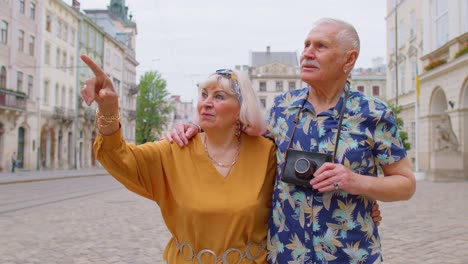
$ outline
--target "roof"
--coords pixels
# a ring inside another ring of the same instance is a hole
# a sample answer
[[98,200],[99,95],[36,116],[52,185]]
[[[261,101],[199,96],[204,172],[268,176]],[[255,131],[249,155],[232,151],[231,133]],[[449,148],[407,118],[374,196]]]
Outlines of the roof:
[[257,67],[269,64],[275,63],[279,63],[291,66],[292,67],[298,67],[299,65],[297,56],[295,52],[275,52],[268,51],[264,52],[252,52],[251,61],[251,66],[253,67]]

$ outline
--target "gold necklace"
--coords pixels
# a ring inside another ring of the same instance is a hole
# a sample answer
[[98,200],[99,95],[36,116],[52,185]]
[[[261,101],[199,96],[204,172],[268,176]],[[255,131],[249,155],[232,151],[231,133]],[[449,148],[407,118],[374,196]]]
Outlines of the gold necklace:
[[236,155],[233,161],[229,164],[224,164],[217,161],[212,158],[207,148],[207,138],[205,134],[205,140],[204,145],[205,151],[207,154],[211,162],[218,166],[225,168],[231,168],[238,160],[240,152],[240,136],[238,136],[238,143],[236,153]]

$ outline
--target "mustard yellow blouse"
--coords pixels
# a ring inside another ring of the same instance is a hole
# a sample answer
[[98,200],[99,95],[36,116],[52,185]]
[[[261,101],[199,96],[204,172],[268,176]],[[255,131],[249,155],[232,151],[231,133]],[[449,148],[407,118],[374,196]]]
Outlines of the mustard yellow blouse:
[[[242,144],[239,159],[226,178],[219,173],[208,158],[199,135],[189,142],[188,146],[181,148],[176,144],[170,144],[167,140],[139,145],[126,144],[120,131],[110,136],[99,135],[94,142],[94,149],[97,158],[110,174],[132,191],[142,196],[155,201],[159,206],[168,229],[174,235],[165,248],[164,257],[169,263],[192,263],[188,260],[193,255],[193,263],[197,263],[197,254],[204,249],[212,250],[220,260],[227,249],[238,248],[243,255],[247,246],[251,255],[262,254],[253,261],[243,258],[241,263],[266,263],[266,250],[259,251],[257,245],[248,247],[249,242],[260,243],[266,240],[276,166],[275,145],[271,140],[261,137],[253,137],[243,134],[241,140]],[[227,256],[228,263],[236,263],[241,253],[232,250]],[[205,251],[201,256],[203,263],[213,263],[214,256]],[[182,254],[178,249],[182,247]]]

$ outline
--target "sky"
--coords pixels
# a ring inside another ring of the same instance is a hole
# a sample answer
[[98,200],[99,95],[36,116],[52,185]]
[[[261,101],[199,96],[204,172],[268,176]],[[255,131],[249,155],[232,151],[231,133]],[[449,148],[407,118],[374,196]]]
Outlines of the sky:
[[[197,102],[197,83],[219,68],[232,68],[236,65],[249,65],[249,52],[256,51],[266,51],[266,47],[270,46],[272,51],[301,53],[305,37],[316,20],[325,17],[332,17],[344,20],[354,25],[361,39],[361,52],[355,67],[370,67],[372,58],[386,56],[386,0],[329,0],[325,1],[309,0],[238,0],[234,1],[206,0],[129,0],[126,4],[136,23],[138,32],[136,50],[136,56],[139,63],[137,70],[137,81],[146,71],[157,70],[167,82],[167,89],[173,95],[180,95],[182,100]],[[111,0],[81,0],[81,9],[106,9]],[[72,0],[65,0],[69,5]]]

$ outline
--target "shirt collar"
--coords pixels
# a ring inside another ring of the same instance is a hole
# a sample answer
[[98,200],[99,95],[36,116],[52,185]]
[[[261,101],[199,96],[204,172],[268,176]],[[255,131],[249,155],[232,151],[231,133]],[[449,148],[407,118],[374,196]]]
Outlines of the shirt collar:
[[[289,104],[288,109],[296,108],[300,108],[302,107],[311,111],[312,111],[313,106],[307,100],[309,93],[309,91],[310,87],[308,86],[301,89],[295,90],[298,92],[290,94],[293,98],[291,103]],[[334,112],[338,111],[338,115],[344,102],[345,92],[350,89],[349,83],[347,82],[340,96],[340,98],[335,107],[331,108],[332,111]],[[351,95],[350,93],[348,99],[348,101]],[[338,118],[340,117],[335,117]]]

